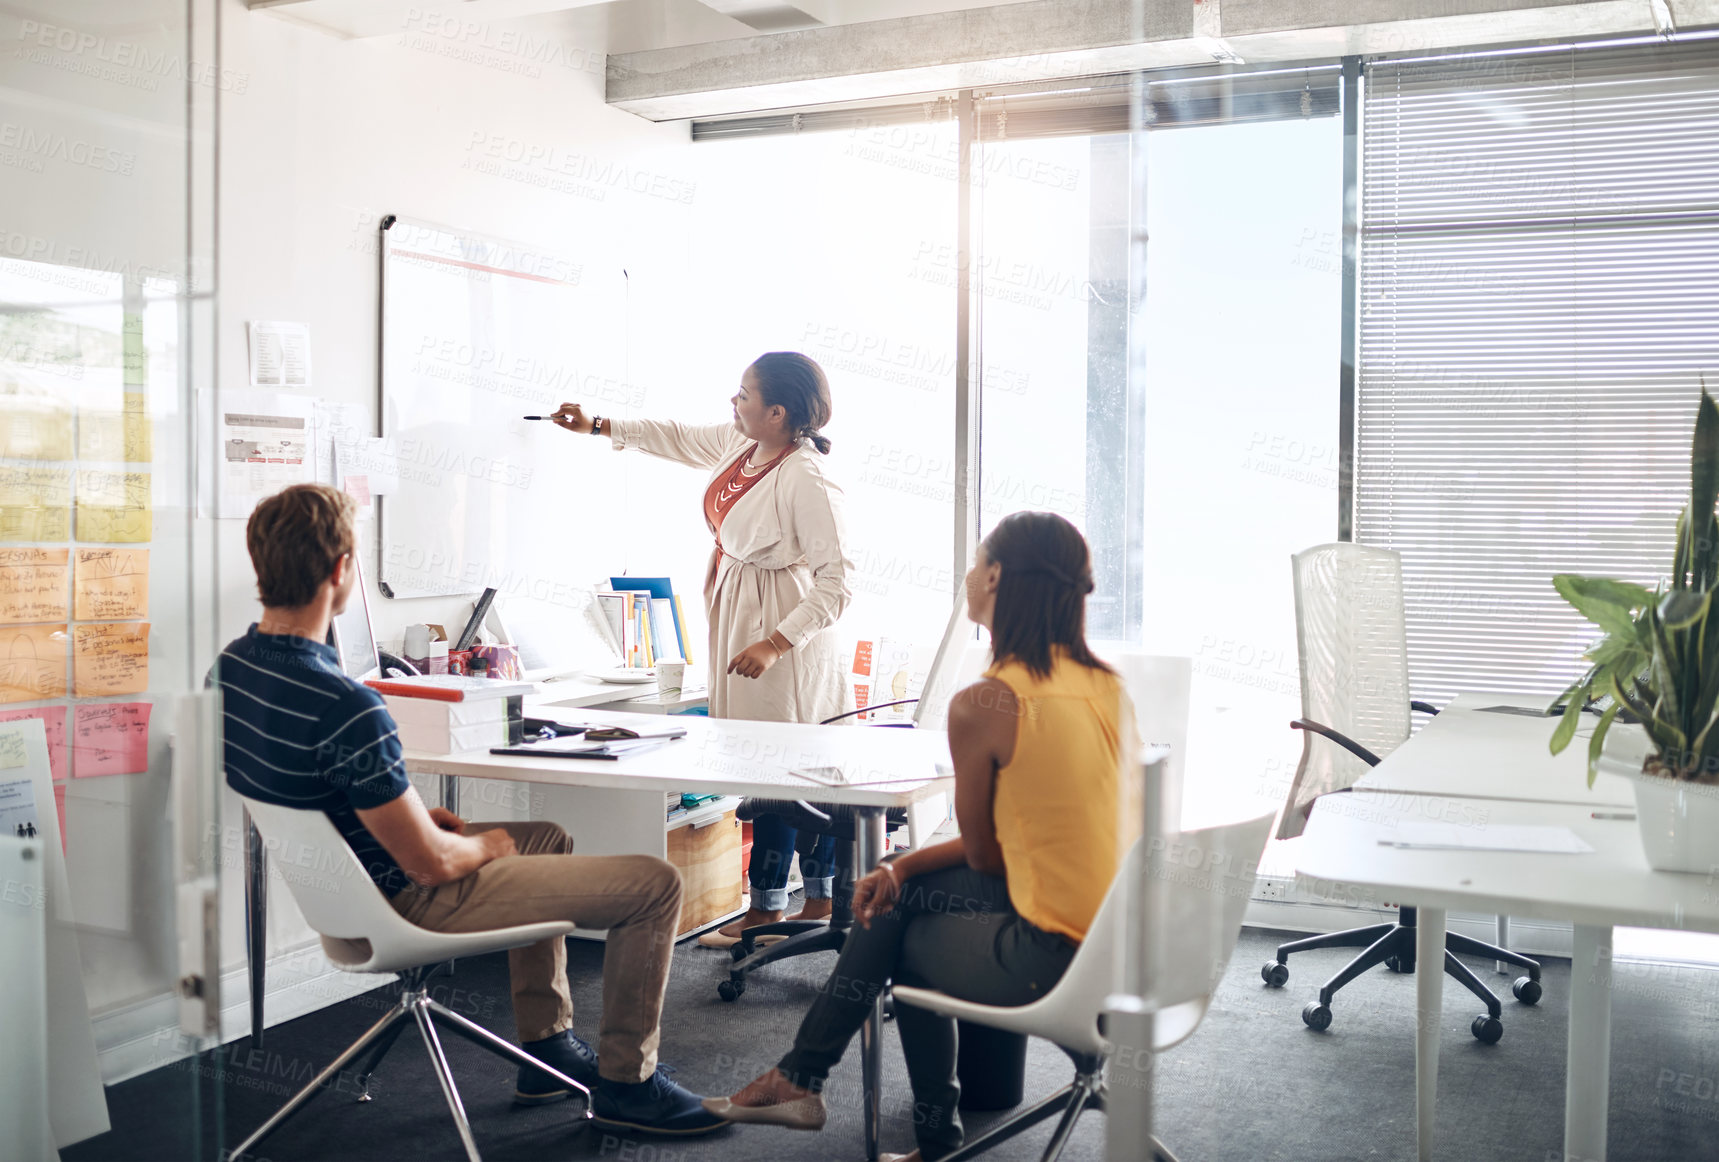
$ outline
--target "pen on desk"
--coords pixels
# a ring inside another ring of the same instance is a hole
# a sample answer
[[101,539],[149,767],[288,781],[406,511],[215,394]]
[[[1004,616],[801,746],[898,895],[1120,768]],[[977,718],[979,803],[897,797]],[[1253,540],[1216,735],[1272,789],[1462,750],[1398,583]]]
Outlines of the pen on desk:
[[1590,813],[1590,818],[1598,820],[1635,820],[1636,814],[1629,812],[1606,812],[1596,811]]

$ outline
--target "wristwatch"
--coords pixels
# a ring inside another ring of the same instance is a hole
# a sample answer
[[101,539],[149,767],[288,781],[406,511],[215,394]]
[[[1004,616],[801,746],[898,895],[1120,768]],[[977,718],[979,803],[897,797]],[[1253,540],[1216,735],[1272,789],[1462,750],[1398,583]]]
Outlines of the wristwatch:
[[602,426],[604,421],[603,417],[599,416],[593,416],[591,434],[596,435],[600,435]]

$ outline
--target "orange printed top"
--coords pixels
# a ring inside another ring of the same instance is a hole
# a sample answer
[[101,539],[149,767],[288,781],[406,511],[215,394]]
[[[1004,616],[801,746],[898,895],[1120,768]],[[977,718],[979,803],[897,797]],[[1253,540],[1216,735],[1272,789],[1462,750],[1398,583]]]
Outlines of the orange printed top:
[[795,449],[796,445],[791,444],[781,450],[773,459],[750,475],[742,469],[759,446],[754,442],[735,460],[728,471],[712,480],[704,497],[704,515],[720,550],[721,546],[720,528],[727,513],[740,498],[761,481]]

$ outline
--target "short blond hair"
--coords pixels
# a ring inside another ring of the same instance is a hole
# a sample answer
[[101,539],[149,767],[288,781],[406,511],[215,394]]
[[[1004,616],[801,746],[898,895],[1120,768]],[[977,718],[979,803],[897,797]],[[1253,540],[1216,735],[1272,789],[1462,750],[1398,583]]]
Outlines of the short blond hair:
[[325,484],[299,484],[288,487],[259,503],[249,519],[246,532],[247,546],[257,577],[258,593],[264,607],[295,608],[311,603],[321,585],[330,578],[339,559],[353,551],[355,540],[353,521],[355,505],[350,495]]

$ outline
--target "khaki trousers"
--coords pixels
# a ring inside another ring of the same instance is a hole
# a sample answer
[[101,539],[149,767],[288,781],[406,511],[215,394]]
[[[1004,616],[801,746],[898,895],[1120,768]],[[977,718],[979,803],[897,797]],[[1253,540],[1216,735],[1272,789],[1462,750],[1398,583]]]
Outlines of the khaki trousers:
[[[511,834],[520,854],[494,860],[462,879],[430,888],[408,887],[393,898],[393,907],[408,921],[435,932],[472,932],[547,921],[571,921],[586,929],[607,930],[598,1053],[600,1075],[612,1081],[634,1083],[648,1079],[656,1069],[662,1005],[681,910],[683,889],[678,870],[662,859],[644,855],[572,856],[572,841],[556,823],[469,824],[467,835],[499,827]],[[573,1008],[567,981],[565,938],[557,937],[508,952],[517,1037],[523,1042],[551,1037],[573,1026]]]

